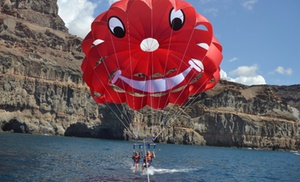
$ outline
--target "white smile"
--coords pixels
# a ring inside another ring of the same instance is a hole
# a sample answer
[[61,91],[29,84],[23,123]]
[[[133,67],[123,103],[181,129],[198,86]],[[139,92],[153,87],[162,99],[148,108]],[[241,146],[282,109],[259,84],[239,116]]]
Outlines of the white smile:
[[180,84],[190,72],[193,69],[198,70],[196,71],[201,72],[204,70],[202,62],[198,60],[193,59],[189,61],[190,67],[187,68],[187,69],[180,73],[172,77],[163,78],[150,80],[140,81],[135,80],[122,76],[122,72],[121,70],[117,70],[112,80],[113,85],[118,79],[120,79],[129,85],[133,88],[142,92],[152,93],[163,92],[164,92],[173,88]]
[[[122,72],[121,70],[117,70],[114,75],[112,80],[110,81],[114,84],[115,84],[117,80],[121,79],[123,82],[127,83],[130,87],[140,91],[150,93],[165,92],[177,86],[185,80],[185,78],[191,71],[193,69],[200,73],[204,70],[204,66],[200,60],[192,59],[189,62],[190,65],[187,69],[180,73],[172,77],[170,77],[155,79],[141,81],[135,80],[122,76]],[[151,39],[153,38],[146,38],[141,44],[141,49],[146,52],[150,52],[155,51],[158,47],[160,45],[150,46],[148,47],[143,45],[149,45],[147,44],[142,45],[145,43],[153,42],[157,43],[158,42]],[[198,46],[203,48],[204,49],[208,50],[209,49],[209,45],[205,43],[199,43]],[[102,44],[101,43],[103,42],[98,40],[97,43],[95,40],[94,45]]]

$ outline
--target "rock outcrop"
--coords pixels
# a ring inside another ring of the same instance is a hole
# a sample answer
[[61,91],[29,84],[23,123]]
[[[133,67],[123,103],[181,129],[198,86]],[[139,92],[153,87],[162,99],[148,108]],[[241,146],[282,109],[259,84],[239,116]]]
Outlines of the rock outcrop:
[[[179,108],[174,107],[168,108],[164,111],[156,111],[152,114],[146,108],[136,115],[140,114],[139,119],[133,120],[133,124],[139,125],[142,120],[145,124],[151,122],[152,128],[141,127],[145,129],[136,132],[145,137],[153,133],[158,133],[164,131],[156,138],[160,142],[217,146],[240,147],[274,149],[299,149],[300,124],[299,119],[299,107],[294,103],[300,96],[297,90],[300,89],[300,85],[288,86],[249,86],[242,85],[225,81],[220,81],[213,89],[191,99],[187,105]],[[291,91],[286,94],[286,87]],[[287,94],[291,96],[286,101]],[[168,123],[163,125],[160,123]],[[132,126],[132,130],[136,129]]]
[[284,86],[273,86],[269,85],[255,86],[248,86],[224,81],[220,81],[215,88],[192,98],[184,107],[171,106],[162,111],[155,111],[145,108],[140,111],[132,111],[125,105],[99,105],[95,103],[81,77],[80,65],[84,57],[81,51],[81,39],[69,33],[62,20],[57,14],[58,8],[55,0],[26,1],[0,0],[0,33],[0,131],[10,131],[37,134],[43,134],[120,139],[132,139],[137,136],[142,137],[157,136],[156,141],[161,142],[179,144],[204,145],[274,149],[300,150],[300,123],[299,119],[300,101],[300,85]]

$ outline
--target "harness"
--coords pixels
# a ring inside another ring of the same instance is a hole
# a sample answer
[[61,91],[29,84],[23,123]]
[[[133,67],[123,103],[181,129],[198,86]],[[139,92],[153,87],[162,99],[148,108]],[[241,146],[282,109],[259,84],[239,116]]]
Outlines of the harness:
[[152,154],[146,154],[146,162],[150,162],[152,159]]
[[140,156],[139,155],[135,155],[131,158],[133,158],[134,162],[138,163],[140,159]]

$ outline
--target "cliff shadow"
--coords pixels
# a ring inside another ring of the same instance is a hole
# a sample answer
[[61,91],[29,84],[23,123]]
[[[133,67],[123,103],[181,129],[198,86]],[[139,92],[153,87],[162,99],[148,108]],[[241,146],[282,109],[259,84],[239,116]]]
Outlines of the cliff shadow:
[[115,139],[115,137],[113,134],[113,129],[105,127],[103,127],[100,125],[89,128],[86,124],[79,122],[78,123],[72,124],[65,130],[64,136],[68,136],[83,137],[95,138],[110,139]]
[[2,126],[1,127],[2,131],[7,132],[12,131],[10,132],[21,133],[28,133],[27,125],[26,124],[21,122],[16,119],[13,119],[7,122],[4,122]]

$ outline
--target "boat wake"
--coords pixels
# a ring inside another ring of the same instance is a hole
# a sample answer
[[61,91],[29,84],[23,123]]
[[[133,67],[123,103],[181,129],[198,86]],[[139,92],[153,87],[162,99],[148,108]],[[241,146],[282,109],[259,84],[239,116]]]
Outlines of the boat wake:
[[152,167],[149,167],[147,171],[145,171],[144,175],[150,174],[148,175],[161,174],[166,174],[181,173],[186,173],[197,170],[198,169],[193,168],[179,169],[169,169],[159,168],[155,168],[151,166]]
[[195,169],[191,169],[193,168],[188,169],[188,168],[186,169],[154,169],[154,172],[157,173],[161,174],[170,173],[185,173],[197,170]]

